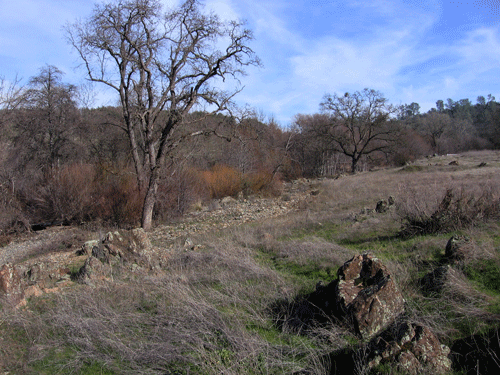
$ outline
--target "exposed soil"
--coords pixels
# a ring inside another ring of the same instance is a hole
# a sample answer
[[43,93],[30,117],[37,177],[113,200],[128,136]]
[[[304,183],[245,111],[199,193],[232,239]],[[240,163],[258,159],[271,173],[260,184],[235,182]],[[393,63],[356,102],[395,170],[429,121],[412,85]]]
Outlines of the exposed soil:
[[7,245],[0,248],[0,265],[8,263],[15,264],[23,261],[29,258],[35,258],[43,254],[52,253],[75,251],[86,241],[89,234],[78,228],[62,226],[48,228],[42,231],[33,232],[16,238]]

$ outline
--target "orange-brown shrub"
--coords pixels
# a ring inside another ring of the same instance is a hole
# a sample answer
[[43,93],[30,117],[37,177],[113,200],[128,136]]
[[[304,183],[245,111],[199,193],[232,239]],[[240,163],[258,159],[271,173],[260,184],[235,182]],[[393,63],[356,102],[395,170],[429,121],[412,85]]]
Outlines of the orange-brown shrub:
[[211,198],[219,199],[228,196],[236,196],[243,188],[243,176],[237,169],[223,165],[216,165],[211,170],[202,172],[203,178],[210,193]]
[[262,194],[268,196],[277,196],[281,194],[282,190],[282,183],[278,175],[272,173],[264,170],[260,170],[255,172],[244,174],[244,189],[246,194]]

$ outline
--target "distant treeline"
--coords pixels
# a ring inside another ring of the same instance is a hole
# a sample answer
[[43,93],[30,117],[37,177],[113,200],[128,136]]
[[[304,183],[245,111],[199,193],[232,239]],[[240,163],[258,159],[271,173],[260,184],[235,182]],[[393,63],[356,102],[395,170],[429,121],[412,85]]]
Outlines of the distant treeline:
[[[478,98],[475,105],[467,99],[438,101],[436,107],[422,114],[417,103],[394,107],[378,92],[366,89],[352,94],[326,96],[319,114],[296,115],[290,127],[283,128],[272,119],[251,111],[234,116],[193,112],[183,120],[182,132],[175,133],[175,148],[162,167],[162,175],[155,211],[155,220],[165,220],[182,214],[195,203],[227,195],[250,194],[279,195],[281,182],[302,177],[331,176],[379,166],[400,165],[426,155],[437,153],[454,153],[471,150],[500,148],[500,104],[491,96]],[[46,66],[24,87],[2,86],[0,101],[0,234],[21,230],[39,222],[83,223],[96,221],[124,226],[138,225],[143,197],[138,189],[132,156],[133,152],[147,154],[147,149],[133,150],[126,132],[121,106],[88,108],[82,99],[82,90],[63,81],[62,71],[52,66]]]

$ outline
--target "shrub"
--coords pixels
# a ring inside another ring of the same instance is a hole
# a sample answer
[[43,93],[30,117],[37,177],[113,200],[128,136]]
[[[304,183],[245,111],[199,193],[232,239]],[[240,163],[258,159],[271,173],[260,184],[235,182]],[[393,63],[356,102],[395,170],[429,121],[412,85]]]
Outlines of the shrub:
[[208,198],[209,194],[207,185],[203,174],[194,169],[181,169],[163,179],[159,185],[158,192],[158,198],[155,207],[154,216],[156,220],[166,220],[183,215],[197,201],[203,201]]
[[126,168],[120,168],[113,166],[75,163],[50,170],[39,178],[32,181],[25,180],[16,195],[19,199],[21,210],[30,219],[31,223],[57,224],[62,223],[79,223],[91,221],[98,221],[114,225],[124,226],[137,225],[140,218],[143,198],[138,190],[135,176]]
[[243,189],[243,181],[242,174],[234,168],[223,165],[216,165],[210,170],[202,173],[204,179],[210,193],[211,198],[218,199],[228,196],[235,196]]
[[112,224],[120,226],[138,226],[142,214],[143,196],[138,190],[136,178],[132,173],[122,173],[122,174],[110,176],[102,183],[96,185],[96,195],[99,199],[97,203],[92,205],[94,211],[94,218]]
[[444,233],[470,227],[482,221],[498,218],[500,217],[500,196],[497,188],[489,187],[485,187],[476,193],[471,191],[467,191],[463,188],[459,190],[453,189],[447,189],[439,204],[431,210],[428,209],[430,203],[416,202],[403,202],[403,204],[398,204],[398,213],[402,220],[402,228],[400,235],[404,237],[409,237],[418,235]]
[[94,192],[95,170],[93,165],[77,163],[53,169],[43,174],[39,180],[27,182],[19,193],[20,198],[24,205],[24,208],[28,213],[34,222],[46,222],[50,223],[59,222],[77,222],[87,220],[91,217],[92,208],[95,202]]
[[282,191],[282,185],[281,181],[278,176],[263,170],[261,170],[256,172],[250,173],[244,175],[244,189],[245,193],[250,194],[257,194],[259,193],[268,196],[279,196]]
[[13,234],[25,231],[29,229],[29,221],[25,214],[22,211],[20,204],[12,190],[4,184],[0,183],[0,247],[9,242],[7,236]]

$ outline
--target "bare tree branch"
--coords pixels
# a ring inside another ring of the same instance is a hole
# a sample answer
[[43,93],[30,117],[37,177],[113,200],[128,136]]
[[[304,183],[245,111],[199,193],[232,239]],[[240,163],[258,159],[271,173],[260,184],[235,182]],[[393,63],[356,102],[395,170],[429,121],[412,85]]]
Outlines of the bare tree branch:
[[[252,38],[252,33],[239,21],[223,22],[214,14],[202,14],[200,0],[187,0],[178,8],[165,14],[158,0],[118,0],[96,6],[90,19],[67,26],[68,40],[79,53],[90,80],[104,84],[116,91],[120,99],[123,117],[127,130],[138,180],[138,186],[145,194],[142,224],[146,229],[150,229],[159,178],[159,170],[165,158],[183,139],[174,139],[176,127],[182,127],[189,112],[196,106],[206,105],[210,113],[229,111],[234,95],[242,90],[237,85],[231,93],[220,89],[220,81],[224,82],[229,78],[237,79],[244,71],[245,66],[261,64],[248,44]],[[225,48],[218,51],[216,47],[220,43],[226,43]]]
[[397,109],[387,103],[387,99],[379,92],[371,89],[365,89],[361,92],[347,93],[342,96],[326,94],[320,106],[323,112],[330,117],[330,125],[313,129],[318,137],[322,137],[331,144],[332,150],[340,152],[351,158],[351,167],[352,173],[356,173],[358,162],[363,155],[367,155],[377,152],[384,152],[389,149],[397,134],[397,128],[391,120],[391,116],[396,113]]

